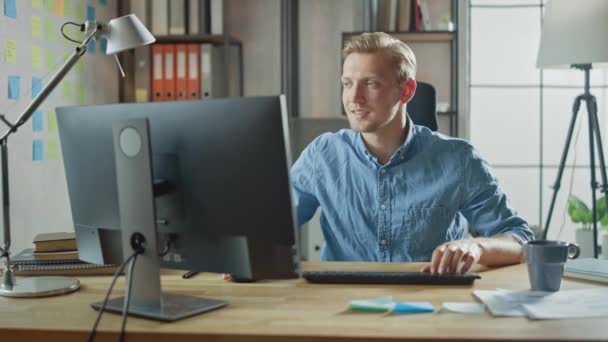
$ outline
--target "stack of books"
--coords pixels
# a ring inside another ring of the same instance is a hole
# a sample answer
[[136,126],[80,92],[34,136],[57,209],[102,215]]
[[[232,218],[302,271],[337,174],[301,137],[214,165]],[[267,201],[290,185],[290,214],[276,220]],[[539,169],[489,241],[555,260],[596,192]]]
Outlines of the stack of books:
[[17,275],[84,275],[113,274],[116,269],[116,265],[100,265],[88,263],[79,259],[75,236],[74,232],[60,232],[58,233],[50,233],[38,234],[34,239],[34,248],[25,249],[20,253],[11,258],[11,264]]

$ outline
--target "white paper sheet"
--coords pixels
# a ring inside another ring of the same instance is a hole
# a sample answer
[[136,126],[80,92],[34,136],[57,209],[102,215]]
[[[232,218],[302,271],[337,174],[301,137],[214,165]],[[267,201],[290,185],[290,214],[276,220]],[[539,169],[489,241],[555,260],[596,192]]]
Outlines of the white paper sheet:
[[608,287],[603,288],[565,290],[554,292],[528,291],[508,291],[499,289],[495,290],[477,290],[472,293],[483,302],[494,316],[526,316],[532,319],[563,319],[597,317],[608,317]]
[[485,314],[485,305],[481,303],[459,302],[444,302],[441,307],[441,311],[445,311],[457,313],[474,314]]

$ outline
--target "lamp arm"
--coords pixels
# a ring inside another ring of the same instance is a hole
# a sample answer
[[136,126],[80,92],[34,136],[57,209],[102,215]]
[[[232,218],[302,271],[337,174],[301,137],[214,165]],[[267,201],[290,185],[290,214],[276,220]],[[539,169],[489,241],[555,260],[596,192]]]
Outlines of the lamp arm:
[[55,74],[26,108],[13,125],[2,115],[0,115],[0,120],[9,127],[0,138],[0,168],[2,172],[2,197],[3,203],[2,207],[3,219],[4,247],[0,247],[0,257],[6,258],[6,264],[7,270],[10,266],[10,247],[11,243],[10,222],[10,206],[7,144],[8,136],[16,131],[21,126],[26,123],[40,105],[48,96],[82,56],[86,53],[86,46],[89,42],[101,29],[101,25],[94,25],[87,37]]
[[9,125],[6,120],[2,120],[10,127],[0,138],[0,141],[6,140],[8,136],[29,120],[29,119],[40,105],[50,94],[83,55],[86,51],[86,46],[91,39],[95,36],[99,29],[95,28],[87,37],[80,46],[78,46],[70,57],[52,77],[39,93],[25,109],[13,125]]

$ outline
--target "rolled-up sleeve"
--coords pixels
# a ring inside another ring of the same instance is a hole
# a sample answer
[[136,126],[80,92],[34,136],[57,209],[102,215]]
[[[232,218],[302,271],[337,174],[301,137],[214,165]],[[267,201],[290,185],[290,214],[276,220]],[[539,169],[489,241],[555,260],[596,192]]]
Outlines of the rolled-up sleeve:
[[489,166],[472,146],[468,145],[463,160],[463,176],[463,192],[462,203],[460,211],[469,223],[469,228],[472,235],[477,236],[491,236],[499,234],[511,234],[515,240],[521,244],[534,239],[534,235],[528,224],[517,212],[512,206],[506,195],[499,187],[496,179],[492,174]]
[[291,180],[294,199],[294,205],[297,210],[298,225],[304,224],[310,220],[320,205],[315,195],[315,189],[316,185],[315,176],[315,152],[318,138],[306,147],[292,167],[290,173]]

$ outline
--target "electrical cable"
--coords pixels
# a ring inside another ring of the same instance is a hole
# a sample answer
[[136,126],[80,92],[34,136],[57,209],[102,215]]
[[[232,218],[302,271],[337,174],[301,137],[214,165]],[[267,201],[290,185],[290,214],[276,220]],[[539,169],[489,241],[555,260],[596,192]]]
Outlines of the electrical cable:
[[113,288],[120,274],[123,273],[124,269],[129,262],[137,256],[141,252],[136,251],[121,264],[116,272],[114,273],[112,281],[103,301],[102,305],[99,309],[99,312],[92,329],[88,337],[87,341],[92,342],[94,339],[96,334],[96,330],[100,321],[110,296]]
[[134,268],[137,258],[138,253],[136,252],[130,264],[128,273],[129,277],[128,283],[124,299],[124,304],[123,308],[122,317],[121,329],[119,337],[119,342],[123,342],[125,337],[125,331],[129,305],[131,296],[131,289],[134,276],[133,275]]
[[564,207],[562,219],[562,223],[559,230],[557,235],[556,240],[559,240],[564,227],[566,222],[567,211],[569,199],[572,194],[572,190],[575,172],[576,168],[577,152],[576,148],[578,144],[578,140],[581,128],[582,125],[578,124],[576,136],[574,141],[573,152],[574,154],[573,159],[573,163],[571,169],[571,174],[569,188],[566,203]]
[[73,22],[69,21],[71,22],[65,22],[61,27],[60,31],[64,38],[70,41],[75,43],[82,44],[82,41],[78,41],[67,36],[64,31],[64,27],[67,25],[72,25],[77,26],[82,29],[82,24],[76,23],[77,22]]

